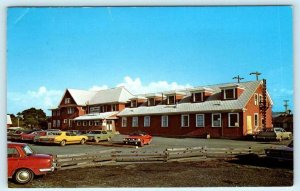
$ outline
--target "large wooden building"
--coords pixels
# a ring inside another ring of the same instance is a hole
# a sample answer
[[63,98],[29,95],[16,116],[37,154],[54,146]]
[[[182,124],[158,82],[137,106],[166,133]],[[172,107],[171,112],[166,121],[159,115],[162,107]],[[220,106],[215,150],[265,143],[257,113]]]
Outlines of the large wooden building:
[[264,127],[272,127],[272,101],[266,89],[265,81],[254,81],[238,83],[229,83],[197,87],[178,91],[172,91],[140,95],[133,95],[123,87],[104,90],[96,92],[67,89],[58,107],[52,110],[53,117],[52,128],[89,130],[87,129],[106,129],[117,130],[122,134],[126,134],[136,131],[143,131],[153,135],[168,136],[200,137],[208,134],[212,137],[241,137],[255,132]]

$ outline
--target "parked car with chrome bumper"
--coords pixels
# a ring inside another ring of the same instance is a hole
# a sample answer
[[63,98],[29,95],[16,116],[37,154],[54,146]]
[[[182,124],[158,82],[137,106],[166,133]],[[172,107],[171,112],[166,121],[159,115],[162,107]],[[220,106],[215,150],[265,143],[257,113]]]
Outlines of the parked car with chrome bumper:
[[264,130],[259,132],[256,136],[256,139],[261,140],[274,140],[281,141],[285,139],[289,139],[288,140],[292,138],[292,133],[290,132],[286,132],[283,128],[277,127],[273,127],[275,128],[268,128]]
[[150,144],[152,140],[152,136],[146,133],[142,132],[135,132],[131,134],[123,139],[123,143],[126,144],[131,144],[141,146],[141,147],[145,145],[146,144]]
[[87,138],[88,136],[88,141],[94,141],[98,143],[100,141],[109,141],[114,135],[115,134],[111,131],[101,130],[93,130],[86,134]]
[[54,171],[54,159],[52,155],[40,154],[35,154],[31,148],[30,147],[30,146],[24,143],[17,143],[9,142],[7,145],[7,149],[8,171],[8,179],[12,178],[16,183],[23,184],[30,182],[34,177],[36,175],[43,175],[47,173],[47,172],[51,172]]
[[82,135],[78,135],[63,131],[58,131],[56,132],[52,132],[51,135],[43,136],[40,137],[38,141],[38,142],[42,143],[57,144],[61,144],[59,145],[64,146],[67,144],[75,144],[77,143],[84,144],[88,138],[87,136]]

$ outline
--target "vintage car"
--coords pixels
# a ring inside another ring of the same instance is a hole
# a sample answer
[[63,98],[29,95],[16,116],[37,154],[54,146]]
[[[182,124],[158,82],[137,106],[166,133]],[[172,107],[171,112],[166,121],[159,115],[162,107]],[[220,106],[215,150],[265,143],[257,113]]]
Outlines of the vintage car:
[[58,132],[53,132],[49,135],[45,136],[40,136],[38,142],[42,143],[59,144],[62,146],[64,146],[67,144],[75,144],[77,143],[84,144],[88,138],[87,136],[82,135],[78,135],[64,131],[56,131]]
[[265,149],[265,153],[268,158],[270,158],[283,161],[293,161],[293,140],[288,146],[284,146],[273,148],[271,148]]
[[152,140],[152,136],[146,133],[142,132],[134,132],[123,139],[123,143],[126,144],[132,144],[137,145],[142,147],[143,146],[146,144],[150,144]]
[[44,132],[42,131],[35,131],[28,133],[24,133],[20,135],[20,140],[25,141],[33,141],[35,137],[40,133],[38,132]]
[[18,143],[8,142],[7,147],[8,172],[8,178],[10,179],[12,178],[16,183],[23,184],[30,182],[34,177],[36,175],[43,175],[47,173],[47,172],[51,172],[54,171],[54,166],[55,166],[53,157],[52,155],[40,154],[35,154],[30,147],[30,146],[24,143]]
[[35,131],[33,130],[19,130],[9,136],[8,139],[14,141],[20,141],[22,139],[22,135],[27,134],[29,134]]
[[94,141],[98,143],[100,141],[109,141],[114,135],[115,134],[111,131],[101,130],[93,130],[86,134],[87,138],[88,136],[88,141]]
[[281,141],[285,139],[289,139],[288,140],[292,138],[292,133],[290,132],[286,132],[283,128],[277,127],[273,127],[275,128],[268,128],[264,130],[259,132],[256,136],[255,138],[259,140],[276,140]]

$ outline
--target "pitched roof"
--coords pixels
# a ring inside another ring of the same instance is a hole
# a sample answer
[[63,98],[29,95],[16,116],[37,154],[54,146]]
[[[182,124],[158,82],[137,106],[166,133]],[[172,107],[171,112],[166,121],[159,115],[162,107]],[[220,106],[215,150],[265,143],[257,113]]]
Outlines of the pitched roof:
[[231,86],[233,84],[221,84],[209,86],[204,86],[213,90],[214,90],[212,95],[204,102],[195,103],[191,103],[189,98],[192,94],[186,89],[186,95],[178,104],[174,105],[166,105],[146,106],[142,106],[135,108],[126,108],[117,115],[120,116],[144,115],[155,114],[175,113],[204,112],[218,111],[237,110],[242,110],[246,105],[257,88],[262,81],[252,81],[248,82],[243,82],[238,85],[245,89],[238,99],[234,100],[226,100],[220,101],[219,97],[221,93],[221,87],[227,86]]
[[91,105],[95,104],[112,103],[118,102],[119,103],[125,103],[134,96],[126,89],[122,86],[120,87],[119,87],[108,89],[97,91],[97,93],[90,99],[89,104]]
[[89,91],[73,89],[67,89],[78,106],[79,105],[86,105],[89,101],[91,98],[95,96],[97,92],[95,91]]
[[110,118],[117,114],[119,112],[117,111],[112,111],[114,112],[97,113],[92,113],[84,115],[74,118],[74,120],[80,121],[81,120],[90,120],[105,119]]

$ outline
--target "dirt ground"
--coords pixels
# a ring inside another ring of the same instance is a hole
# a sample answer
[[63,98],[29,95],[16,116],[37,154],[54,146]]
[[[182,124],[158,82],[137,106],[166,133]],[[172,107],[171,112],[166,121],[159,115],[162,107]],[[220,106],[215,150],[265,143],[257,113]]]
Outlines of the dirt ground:
[[35,179],[30,183],[25,185],[17,185],[10,181],[8,183],[8,187],[13,188],[58,188],[63,187],[67,188],[82,187],[95,187],[99,188],[120,187],[223,187],[276,186],[293,186],[293,165],[282,162],[272,161],[264,157],[259,157],[251,158],[247,157],[233,160],[215,160],[192,162],[147,163],[129,164],[106,166],[56,171],[43,177],[39,177]]

